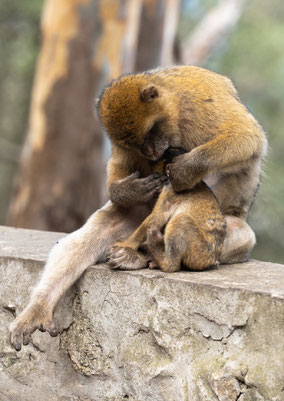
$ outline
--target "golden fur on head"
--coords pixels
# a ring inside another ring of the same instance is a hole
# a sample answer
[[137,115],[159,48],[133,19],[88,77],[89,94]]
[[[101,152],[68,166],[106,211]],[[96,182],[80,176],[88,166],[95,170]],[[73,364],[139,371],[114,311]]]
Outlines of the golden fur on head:
[[150,79],[142,74],[137,74],[133,75],[125,75],[113,81],[105,89],[99,99],[97,106],[97,112],[111,140],[119,145],[126,145],[133,146],[142,144],[145,134],[149,130],[159,115],[163,115],[163,109],[162,98],[159,92],[159,88],[155,85],[148,81]]

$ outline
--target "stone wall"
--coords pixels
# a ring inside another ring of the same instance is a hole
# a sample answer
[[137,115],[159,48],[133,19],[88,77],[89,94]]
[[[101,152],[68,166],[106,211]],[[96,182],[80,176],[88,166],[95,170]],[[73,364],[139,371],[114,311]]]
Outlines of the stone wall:
[[171,274],[147,270],[132,272],[110,271],[104,264],[89,268],[83,277],[61,302],[56,311],[55,318],[61,330],[61,336],[52,339],[47,333],[34,332],[31,344],[16,352],[9,346],[7,329],[14,316],[18,314],[27,302],[31,288],[38,280],[49,249],[63,234],[51,233],[2,227],[0,233],[1,290],[0,295],[0,401],[219,401],[284,401],[284,266],[256,261],[238,265],[224,266],[204,272],[183,272]]

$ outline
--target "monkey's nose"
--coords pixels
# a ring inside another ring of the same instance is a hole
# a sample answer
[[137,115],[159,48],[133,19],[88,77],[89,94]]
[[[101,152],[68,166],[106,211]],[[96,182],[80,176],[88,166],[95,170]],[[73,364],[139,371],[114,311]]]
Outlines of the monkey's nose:
[[143,146],[142,151],[143,153],[146,157],[151,158],[154,156],[154,149],[153,151],[152,147],[148,146],[144,147]]

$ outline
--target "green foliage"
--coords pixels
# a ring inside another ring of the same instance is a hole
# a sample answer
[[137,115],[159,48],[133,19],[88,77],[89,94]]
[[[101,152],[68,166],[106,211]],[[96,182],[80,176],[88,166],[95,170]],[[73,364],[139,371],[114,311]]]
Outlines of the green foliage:
[[[17,144],[22,144],[27,130],[28,113],[30,101],[30,95],[36,59],[40,41],[40,34],[39,21],[43,0],[26,0],[22,1],[14,0],[1,0],[0,5],[0,61],[0,146],[2,150],[6,143]],[[3,159],[3,151],[0,160],[0,224],[5,222],[4,218],[9,200],[13,175],[17,166],[13,160]]]
[[[0,57],[1,61],[0,68],[0,105],[1,113],[0,128],[1,136],[11,141],[22,142],[24,131],[26,124],[30,95],[30,89],[34,72],[35,59],[37,54],[40,39],[39,32],[39,18],[42,1],[36,0],[26,0],[22,2],[15,0],[2,0],[0,4],[0,32],[1,42],[0,49]],[[13,113],[16,118],[12,118]]]

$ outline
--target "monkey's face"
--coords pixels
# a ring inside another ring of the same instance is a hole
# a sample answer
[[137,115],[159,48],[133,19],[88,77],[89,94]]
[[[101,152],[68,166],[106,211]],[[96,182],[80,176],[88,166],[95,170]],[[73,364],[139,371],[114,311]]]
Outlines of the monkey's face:
[[164,128],[167,116],[165,110],[164,100],[160,93],[160,89],[149,82],[149,78],[142,75],[128,75],[114,81],[105,89],[98,102],[97,109],[99,117],[107,132],[113,144],[128,150],[134,150],[143,157],[154,161],[159,159],[169,146],[169,139]]
[[156,161],[160,159],[168,148],[170,147],[169,139],[163,129],[163,125],[167,122],[164,120],[157,120],[146,134],[142,143],[138,148],[138,152],[144,157],[150,160]]

